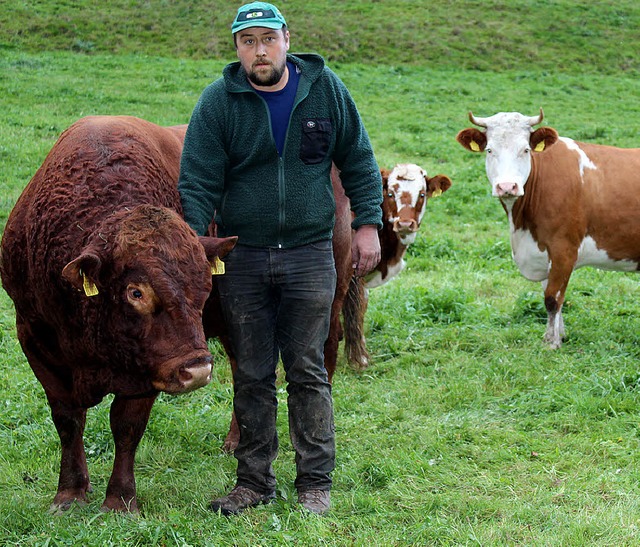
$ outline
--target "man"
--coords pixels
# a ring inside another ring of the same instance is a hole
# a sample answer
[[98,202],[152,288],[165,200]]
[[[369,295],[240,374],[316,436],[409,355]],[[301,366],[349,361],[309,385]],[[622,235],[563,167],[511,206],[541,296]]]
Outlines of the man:
[[197,233],[204,234],[214,214],[219,235],[238,235],[238,244],[225,260],[226,274],[216,279],[237,365],[234,375],[234,408],[241,434],[235,454],[238,463],[236,487],[227,495],[211,501],[211,508],[227,516],[274,499],[276,482],[272,467],[278,448],[276,425],[276,365],[281,357],[287,383],[290,436],[296,455],[298,501],[308,510],[321,515],[330,508],[331,473],[335,466],[335,438],[331,389],[324,366],[323,347],[328,335],[330,314],[336,281],[331,241],[335,210],[330,174],[332,160],[341,170],[341,177],[354,213],[353,262],[355,275],[363,276],[377,265],[381,255],[377,231],[381,226],[381,178],[367,134],[348,90],[318,55],[288,55],[290,37],[284,17],[272,3],[255,2],[241,6],[231,27],[239,61],[224,68],[222,77],[206,87],[192,114],[184,142],[179,187],[186,220]]

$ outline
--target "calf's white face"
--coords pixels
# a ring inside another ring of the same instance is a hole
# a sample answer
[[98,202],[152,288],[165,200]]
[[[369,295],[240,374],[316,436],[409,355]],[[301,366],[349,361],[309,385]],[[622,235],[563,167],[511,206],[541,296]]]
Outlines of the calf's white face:
[[415,241],[418,229],[426,209],[427,184],[426,173],[422,168],[414,164],[398,164],[393,168],[388,177],[385,200],[392,202],[391,206],[386,207],[387,218],[385,220],[392,225],[400,240],[403,245],[410,245]]

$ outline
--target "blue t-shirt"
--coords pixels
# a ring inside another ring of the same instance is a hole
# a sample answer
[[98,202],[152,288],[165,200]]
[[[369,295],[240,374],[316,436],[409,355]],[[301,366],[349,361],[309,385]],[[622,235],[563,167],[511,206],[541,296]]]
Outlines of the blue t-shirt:
[[288,125],[295,98],[299,80],[299,74],[296,67],[293,63],[288,62],[289,78],[287,84],[282,90],[270,92],[268,91],[256,90],[257,93],[264,98],[268,106],[270,113],[272,131],[278,153],[281,157],[283,152]]

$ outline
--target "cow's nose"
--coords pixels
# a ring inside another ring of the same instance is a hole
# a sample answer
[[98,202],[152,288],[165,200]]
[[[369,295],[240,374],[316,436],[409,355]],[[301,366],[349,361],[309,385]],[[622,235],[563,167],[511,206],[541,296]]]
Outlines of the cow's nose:
[[396,220],[393,226],[394,232],[399,233],[406,233],[415,232],[417,229],[417,222],[413,219],[409,220]]
[[497,197],[515,197],[519,195],[519,188],[517,183],[506,182],[508,183],[501,183],[497,184],[495,189]]

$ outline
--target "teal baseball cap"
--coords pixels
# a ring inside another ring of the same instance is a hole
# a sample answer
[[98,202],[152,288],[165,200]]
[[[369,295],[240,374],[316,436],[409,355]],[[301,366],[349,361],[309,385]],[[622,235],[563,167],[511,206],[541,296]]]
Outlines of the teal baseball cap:
[[286,21],[277,7],[269,3],[263,2],[253,2],[239,7],[231,28],[233,34],[244,29],[251,27],[263,27],[273,29],[279,29],[286,25]]

